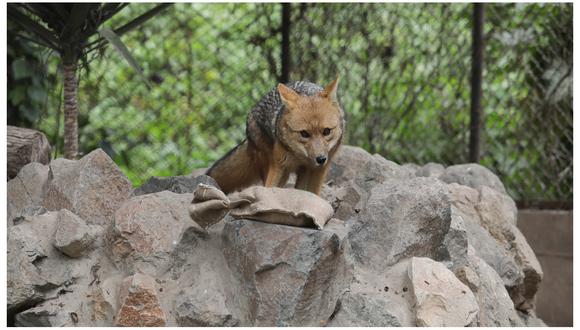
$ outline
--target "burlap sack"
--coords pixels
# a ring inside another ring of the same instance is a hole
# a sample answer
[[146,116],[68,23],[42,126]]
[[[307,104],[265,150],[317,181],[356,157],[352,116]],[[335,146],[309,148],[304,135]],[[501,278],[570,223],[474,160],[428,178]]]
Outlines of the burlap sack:
[[194,198],[189,208],[191,218],[203,228],[206,229],[213,224],[219,222],[229,211],[233,217],[239,219],[251,219],[263,222],[321,229],[332,216],[334,212],[331,206],[327,201],[312,193],[303,190],[257,186],[253,186],[239,192],[233,193],[228,197],[220,190],[212,186],[200,184],[194,193]]

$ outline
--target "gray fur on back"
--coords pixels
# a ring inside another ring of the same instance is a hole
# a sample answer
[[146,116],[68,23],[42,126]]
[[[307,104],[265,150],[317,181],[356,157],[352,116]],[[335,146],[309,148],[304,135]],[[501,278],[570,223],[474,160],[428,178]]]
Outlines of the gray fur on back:
[[[274,88],[259,101],[249,114],[247,121],[247,127],[249,127],[251,120],[255,121],[261,132],[270,142],[273,142],[276,134],[276,129],[279,118],[281,118],[285,110],[285,107],[281,99],[277,88]],[[324,90],[322,87],[313,83],[302,81],[296,81],[284,85],[301,95],[312,96]],[[247,130],[247,137],[254,141],[257,139],[251,133],[251,131]]]

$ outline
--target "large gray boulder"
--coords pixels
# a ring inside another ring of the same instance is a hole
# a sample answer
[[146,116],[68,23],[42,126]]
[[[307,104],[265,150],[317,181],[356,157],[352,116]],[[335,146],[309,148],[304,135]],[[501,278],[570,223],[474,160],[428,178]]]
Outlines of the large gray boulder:
[[492,267],[476,255],[473,248],[470,248],[469,255],[469,262],[455,271],[458,279],[470,288],[476,298],[479,306],[479,312],[477,316],[477,326],[486,327],[525,326],[517,313],[514,304],[507,291],[502,280]]
[[246,316],[253,326],[319,326],[321,320],[327,320],[333,312],[338,297],[346,285],[348,271],[344,257],[344,241],[333,232],[264,223],[245,220],[226,221],[223,233],[225,255],[230,269],[237,281],[236,286],[242,289],[240,294],[246,297],[247,301],[245,310]]
[[350,228],[349,237],[354,257],[357,262],[371,268],[379,270],[396,263],[401,259],[413,256],[423,256],[439,260],[445,257],[442,246],[451,224],[451,206],[445,184],[433,178],[414,178],[407,181],[394,180],[375,186],[370,192],[370,196],[363,210],[349,219],[348,224]]
[[541,267],[535,255],[516,225],[517,211],[515,204],[511,198],[486,186],[481,186],[478,190],[453,183],[449,185],[450,195],[454,209],[463,219],[467,232],[469,244],[475,248],[476,254],[492,266],[502,279],[517,309],[524,311],[534,310],[534,298],[540,285],[543,274]]

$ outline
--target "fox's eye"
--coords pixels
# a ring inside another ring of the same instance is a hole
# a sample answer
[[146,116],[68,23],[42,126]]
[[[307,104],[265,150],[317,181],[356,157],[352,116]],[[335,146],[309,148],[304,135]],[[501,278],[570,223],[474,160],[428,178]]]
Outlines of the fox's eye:
[[325,128],[323,131],[323,135],[326,136],[328,136],[330,134],[331,130],[330,128]]
[[304,138],[309,138],[310,136],[310,134],[305,130],[301,130],[303,131],[300,131],[301,136]]

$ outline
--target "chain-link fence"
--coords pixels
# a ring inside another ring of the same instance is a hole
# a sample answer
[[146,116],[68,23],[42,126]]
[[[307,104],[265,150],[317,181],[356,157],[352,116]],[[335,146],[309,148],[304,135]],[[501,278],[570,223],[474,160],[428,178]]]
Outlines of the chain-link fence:
[[[340,74],[339,96],[347,114],[346,143],[360,146],[399,163],[418,163],[437,162],[446,165],[469,162],[474,4],[346,4],[294,3],[290,4],[175,4],[170,10],[123,38],[154,87],[148,89],[113,50],[107,50],[103,57],[92,62],[80,80],[80,142],[84,153],[99,146],[109,153],[136,185],[153,175],[161,176],[186,174],[195,168],[207,166],[244,138],[246,114],[256,102],[281,80],[307,80],[324,84]],[[483,8],[483,62],[479,148],[480,162],[500,176],[512,196],[521,201],[570,201],[572,197],[572,4],[485,4]],[[36,124],[57,143],[61,127],[55,119],[58,106],[53,106]],[[149,5],[132,5],[124,10],[129,15],[143,7]]]

